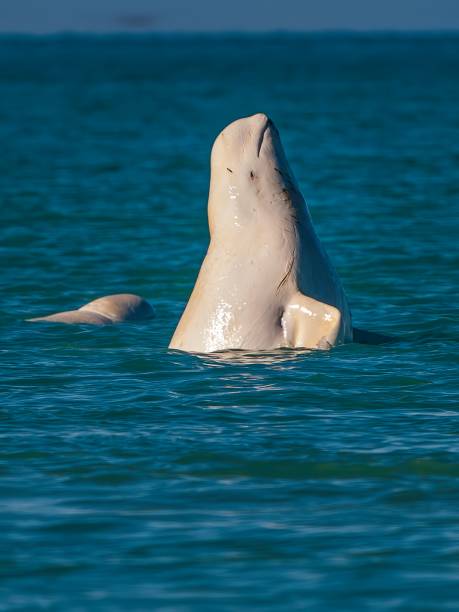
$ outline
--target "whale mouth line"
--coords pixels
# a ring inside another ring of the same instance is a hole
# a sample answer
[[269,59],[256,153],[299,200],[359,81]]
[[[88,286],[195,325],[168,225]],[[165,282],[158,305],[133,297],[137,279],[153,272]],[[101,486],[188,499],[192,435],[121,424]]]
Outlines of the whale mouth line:
[[257,157],[259,157],[264,140],[265,134],[271,124],[271,120],[268,120],[264,126],[261,132],[258,143],[257,152]]

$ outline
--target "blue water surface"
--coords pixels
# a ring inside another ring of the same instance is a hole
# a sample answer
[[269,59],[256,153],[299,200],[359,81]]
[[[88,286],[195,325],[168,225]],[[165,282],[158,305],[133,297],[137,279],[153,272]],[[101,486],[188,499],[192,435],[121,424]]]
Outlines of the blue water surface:
[[[457,402],[459,131],[459,35],[222,36],[4,37],[0,39],[0,237],[1,277],[0,610],[157,610],[170,612],[213,610],[459,610],[459,427]],[[395,343],[380,346],[348,345],[321,352],[282,351],[264,355],[196,356],[167,351],[168,342],[191,290],[208,242],[206,207],[210,147],[215,136],[231,119],[261,111],[268,113],[278,125],[289,160],[309,204],[316,227],[344,283],[357,325],[395,336]],[[24,318],[77,307],[98,296],[127,291],[142,294],[156,306],[155,321],[101,328],[25,323]]]

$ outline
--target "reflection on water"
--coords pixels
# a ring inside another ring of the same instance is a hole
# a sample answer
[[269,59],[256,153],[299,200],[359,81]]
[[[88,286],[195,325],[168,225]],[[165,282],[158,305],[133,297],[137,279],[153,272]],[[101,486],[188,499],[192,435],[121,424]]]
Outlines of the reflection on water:
[[307,355],[314,351],[307,349],[299,349],[282,348],[272,351],[261,351],[257,352],[240,350],[228,350],[215,352],[207,354],[199,354],[195,353],[193,354],[210,367],[216,363],[223,362],[228,365],[232,364],[247,365],[269,365],[280,366],[293,360],[294,362],[298,357]]

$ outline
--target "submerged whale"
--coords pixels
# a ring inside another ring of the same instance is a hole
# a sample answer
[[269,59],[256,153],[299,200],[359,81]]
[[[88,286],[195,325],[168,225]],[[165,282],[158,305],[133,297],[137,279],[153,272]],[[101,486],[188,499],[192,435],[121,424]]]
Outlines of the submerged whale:
[[170,348],[189,352],[208,353],[230,349],[270,350],[282,347],[324,349],[353,339],[351,312],[341,283],[314,229],[309,211],[288,163],[275,125],[264,113],[234,121],[220,133],[213,146],[211,156],[211,174],[208,205],[210,244],[191,295],[170,343]]
[[90,302],[76,310],[60,312],[42,317],[27,319],[30,322],[51,322],[73,324],[108,325],[128,321],[136,321],[148,319],[154,317],[154,311],[151,305],[142,297],[132,294],[118,294],[102,297]]

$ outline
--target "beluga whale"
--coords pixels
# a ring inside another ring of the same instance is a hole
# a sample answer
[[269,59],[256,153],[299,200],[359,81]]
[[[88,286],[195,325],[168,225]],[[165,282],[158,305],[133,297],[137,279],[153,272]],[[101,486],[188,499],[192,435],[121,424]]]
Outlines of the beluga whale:
[[102,297],[92,301],[75,310],[58,312],[50,315],[28,319],[29,322],[47,322],[73,324],[108,325],[130,321],[139,321],[149,319],[154,317],[154,311],[151,305],[142,297],[132,294],[116,294]]
[[189,352],[206,353],[236,349],[258,351],[287,348],[325,349],[353,340],[351,312],[341,283],[315,231],[308,208],[287,161],[277,128],[267,115],[260,113],[249,117],[236,120],[225,128],[216,139],[211,152],[211,173],[208,204],[210,243],[193,290],[170,343],[170,348]]

